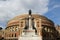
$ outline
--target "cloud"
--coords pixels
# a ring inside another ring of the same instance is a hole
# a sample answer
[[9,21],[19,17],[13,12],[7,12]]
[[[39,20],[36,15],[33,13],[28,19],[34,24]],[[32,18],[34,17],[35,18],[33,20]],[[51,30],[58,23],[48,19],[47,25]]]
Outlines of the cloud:
[[[24,13],[27,13],[30,8],[33,12],[36,12],[43,15],[44,14],[48,11],[48,6],[49,0],[0,0],[0,22],[2,22],[3,23],[8,21],[10,19],[16,16],[17,15]],[[0,24],[1,24],[1,23],[0,23]]]
[[60,5],[56,4],[54,5],[50,8],[49,9],[48,11],[52,11],[53,9],[58,8],[60,7]]
[[54,4],[53,9],[56,8],[60,7],[60,5],[55,5]]

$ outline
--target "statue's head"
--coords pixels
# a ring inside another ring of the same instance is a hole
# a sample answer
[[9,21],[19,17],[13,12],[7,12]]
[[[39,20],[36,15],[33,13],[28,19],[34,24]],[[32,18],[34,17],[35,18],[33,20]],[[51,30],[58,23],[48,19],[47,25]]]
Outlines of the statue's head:
[[32,11],[30,9],[29,11],[29,15],[31,15]]

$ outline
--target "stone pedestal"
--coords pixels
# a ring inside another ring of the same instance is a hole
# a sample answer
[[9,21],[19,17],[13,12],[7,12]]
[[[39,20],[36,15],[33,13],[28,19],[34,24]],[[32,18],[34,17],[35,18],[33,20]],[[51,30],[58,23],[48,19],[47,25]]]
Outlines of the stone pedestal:
[[24,30],[24,33],[23,31],[22,36],[30,36],[28,37],[32,36],[36,36],[35,31],[36,30]]
[[17,40],[41,40],[41,37],[35,36],[37,37],[32,36],[34,37],[28,37],[22,36],[24,37],[21,37]]
[[19,37],[18,40],[42,40],[42,37],[39,36],[35,34],[35,30],[26,30],[21,34],[23,35]]

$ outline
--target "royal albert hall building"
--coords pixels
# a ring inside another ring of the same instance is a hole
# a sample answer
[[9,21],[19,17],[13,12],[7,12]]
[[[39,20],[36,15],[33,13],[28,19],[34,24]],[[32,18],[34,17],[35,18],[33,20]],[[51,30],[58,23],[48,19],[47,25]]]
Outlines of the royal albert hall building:
[[47,17],[37,14],[31,13],[31,9],[28,14],[24,14],[17,16],[12,19],[8,21],[7,26],[5,29],[4,34],[3,38],[4,36],[4,40],[60,40],[59,38],[59,34],[55,27],[54,22],[47,18]]

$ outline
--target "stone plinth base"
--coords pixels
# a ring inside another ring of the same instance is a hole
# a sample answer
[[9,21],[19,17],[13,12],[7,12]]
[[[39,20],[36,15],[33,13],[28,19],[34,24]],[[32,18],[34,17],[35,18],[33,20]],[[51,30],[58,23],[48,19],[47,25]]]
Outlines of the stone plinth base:
[[24,30],[24,31],[20,37],[19,36],[18,40],[42,40],[42,36],[40,36],[36,35],[35,30]]
[[35,36],[37,37],[19,37],[18,40],[42,40],[42,38],[40,37]]

